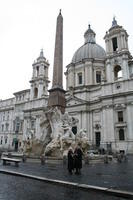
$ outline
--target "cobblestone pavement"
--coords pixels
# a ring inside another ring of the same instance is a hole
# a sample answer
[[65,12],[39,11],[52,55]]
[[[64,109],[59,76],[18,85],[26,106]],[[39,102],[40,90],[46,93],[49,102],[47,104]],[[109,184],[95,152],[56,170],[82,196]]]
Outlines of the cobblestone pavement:
[[8,169],[13,171],[22,172],[26,174],[30,174],[49,178],[73,182],[86,184],[104,187],[123,190],[132,191],[133,193],[133,156],[129,156],[128,158],[128,162],[119,163],[115,163],[113,162],[109,164],[100,163],[87,165],[83,165],[82,171],[82,175],[74,175],[76,174],[70,175],[68,174],[67,167],[65,164],[63,167],[63,164],[58,162],[56,164],[55,162],[51,163],[46,163],[45,165],[41,165],[40,162],[32,162],[34,163],[28,162],[24,163],[20,163],[20,165],[17,169],[12,163],[10,166],[3,166],[1,162],[0,165],[0,169]]
[[29,179],[16,176],[12,176],[3,174],[0,174],[0,200],[49,200],[86,200],[90,199],[97,200],[125,200],[125,198],[115,197],[111,195],[107,195],[102,193],[97,192],[97,193],[90,191],[89,192],[83,191],[77,189],[69,188],[62,186],[51,184]]

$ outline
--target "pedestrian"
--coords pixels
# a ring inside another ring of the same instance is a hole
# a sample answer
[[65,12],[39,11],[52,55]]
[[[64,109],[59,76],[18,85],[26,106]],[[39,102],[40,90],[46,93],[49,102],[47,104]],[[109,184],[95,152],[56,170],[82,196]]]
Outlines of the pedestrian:
[[121,153],[118,153],[117,158],[117,162],[121,163],[122,162],[122,158]]
[[74,164],[73,151],[72,147],[70,147],[68,151],[68,170],[70,174],[72,174],[74,169]]
[[45,155],[43,153],[40,157],[41,163],[41,165],[44,165],[45,163]]
[[80,146],[80,145],[79,143],[75,149],[74,154],[74,167],[76,170],[75,174],[81,174],[82,164],[82,160],[83,152]]

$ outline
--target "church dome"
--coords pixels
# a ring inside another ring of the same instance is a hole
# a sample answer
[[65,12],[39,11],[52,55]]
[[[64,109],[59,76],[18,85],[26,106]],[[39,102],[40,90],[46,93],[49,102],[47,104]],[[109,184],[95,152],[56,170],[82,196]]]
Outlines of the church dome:
[[89,29],[85,32],[84,36],[85,40],[85,44],[78,49],[75,53],[72,59],[72,63],[76,63],[81,61],[85,59],[92,59],[90,58],[97,59],[105,59],[106,53],[105,51],[100,45],[96,44],[95,37],[96,34],[95,33],[90,27],[90,24],[88,28]]

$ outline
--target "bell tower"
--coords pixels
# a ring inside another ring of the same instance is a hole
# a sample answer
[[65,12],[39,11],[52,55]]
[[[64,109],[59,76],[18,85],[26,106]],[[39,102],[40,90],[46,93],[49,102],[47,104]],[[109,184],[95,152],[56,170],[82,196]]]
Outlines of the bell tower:
[[43,50],[41,50],[40,54],[36,61],[34,62],[32,66],[33,66],[33,71],[32,78],[30,82],[31,83],[30,100],[31,100],[44,97],[46,95],[48,95],[48,82],[49,84],[48,76],[48,72],[49,64],[45,57],[44,58]]
[[106,62],[106,78],[107,82],[112,82],[120,80],[125,80],[129,78],[129,72],[128,61],[131,56],[128,47],[128,35],[126,31],[123,27],[118,25],[116,20],[115,17],[113,19],[111,28],[107,31],[105,37],[104,36],[106,47],[106,53],[107,57]]

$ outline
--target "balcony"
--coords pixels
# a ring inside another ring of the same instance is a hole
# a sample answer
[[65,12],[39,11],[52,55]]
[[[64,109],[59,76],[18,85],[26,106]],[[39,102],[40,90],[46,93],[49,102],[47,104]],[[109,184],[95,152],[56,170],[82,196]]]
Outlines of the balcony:
[[116,122],[115,125],[116,128],[120,128],[127,127],[127,123],[125,122]]

